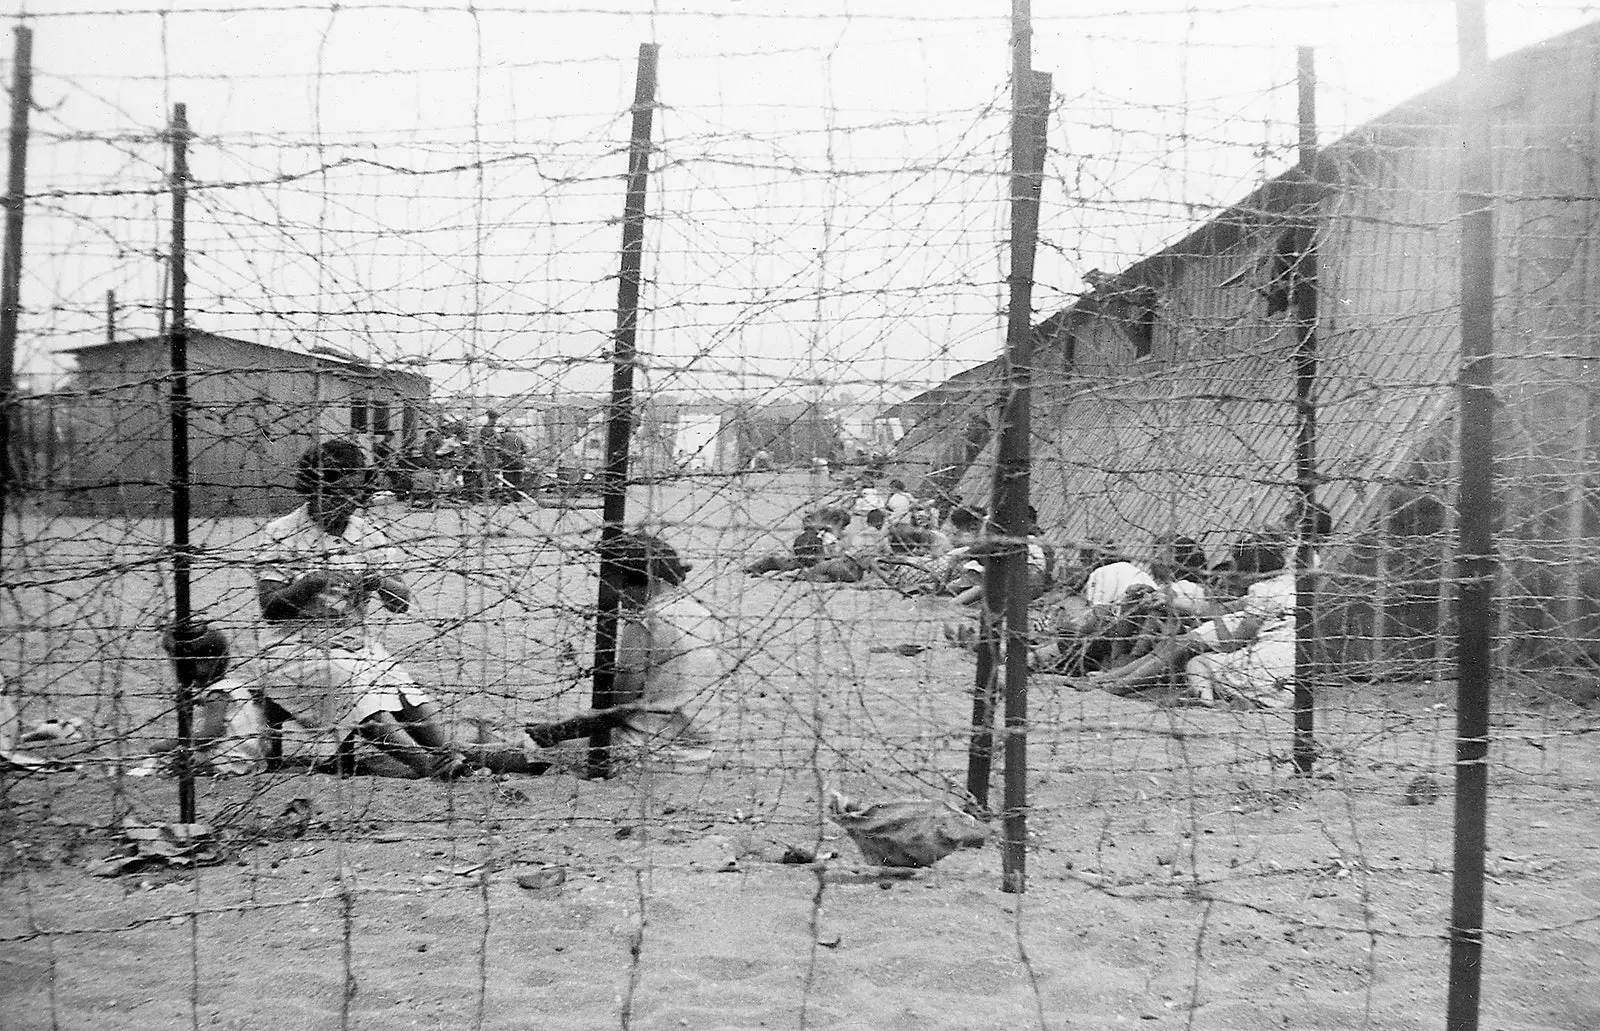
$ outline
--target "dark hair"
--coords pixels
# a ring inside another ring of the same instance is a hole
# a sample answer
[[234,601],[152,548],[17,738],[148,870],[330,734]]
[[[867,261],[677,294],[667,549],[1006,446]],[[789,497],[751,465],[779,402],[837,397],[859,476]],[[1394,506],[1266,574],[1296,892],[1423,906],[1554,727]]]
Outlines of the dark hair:
[[890,480],[888,486],[895,491],[903,491],[907,488],[905,484],[901,479],[895,478]]
[[1273,533],[1259,533],[1245,536],[1233,548],[1233,565],[1237,572],[1247,575],[1276,572],[1285,568],[1285,556],[1286,542],[1281,534]]
[[882,528],[886,521],[886,513],[884,509],[878,508],[874,508],[866,513],[866,521],[867,525],[875,529]]
[[174,658],[189,658],[198,659],[227,657],[229,653],[227,636],[204,620],[192,619],[164,628],[161,641],[163,649]]
[[301,455],[296,465],[295,488],[299,494],[308,495],[315,493],[318,485],[338,481],[349,475],[359,473],[365,483],[371,484],[372,472],[360,447],[348,440],[334,439],[312,446]]
[[[226,636],[204,620],[192,619],[164,629],[161,641],[162,647],[176,663],[179,680],[190,689],[204,686],[225,676],[228,668],[228,642]],[[181,660],[189,660],[188,666]],[[209,664],[203,668],[200,663]]]
[[682,561],[674,547],[661,538],[641,531],[624,533],[600,544],[600,555],[603,563],[609,563],[615,571],[620,586],[629,587],[645,586],[652,579],[662,580],[673,586],[681,585],[693,566]]
[[968,506],[959,506],[951,511],[948,518],[951,525],[963,531],[980,529],[984,518],[980,511]]

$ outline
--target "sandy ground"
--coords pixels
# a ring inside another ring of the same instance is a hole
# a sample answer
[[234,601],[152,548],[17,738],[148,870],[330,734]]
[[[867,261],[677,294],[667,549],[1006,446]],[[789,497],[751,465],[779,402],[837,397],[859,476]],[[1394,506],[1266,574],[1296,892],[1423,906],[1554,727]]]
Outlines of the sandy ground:
[[[1032,681],[1026,894],[1002,893],[997,846],[959,852],[905,880],[865,872],[855,846],[821,815],[827,789],[867,799],[950,798],[964,781],[973,657],[943,644],[944,603],[914,602],[887,592],[747,580],[737,562],[780,540],[781,516],[805,503],[811,484],[776,481],[729,511],[722,488],[647,499],[699,563],[691,586],[724,614],[740,668],[715,703],[721,747],[708,770],[631,770],[605,783],[567,773],[447,784],[301,776],[204,781],[197,808],[223,835],[225,862],[188,871],[153,868],[111,879],[88,875],[120,818],[176,819],[175,784],[125,776],[115,740],[79,773],[0,779],[0,1028],[336,1027],[941,1028],[1035,1027],[1424,1028],[1443,1024],[1451,859],[1451,685],[1332,684],[1318,695],[1319,777],[1289,777],[1287,727],[1259,716],[1168,707],[1079,691],[1055,677]],[[1600,1027],[1600,826],[1596,713],[1562,700],[1568,685],[1524,679],[1501,685],[1494,740],[1483,1010],[1486,1029]],[[515,723],[578,705],[581,682],[563,644],[585,645],[579,600],[593,583],[558,559],[588,537],[593,514],[542,512],[503,517],[458,512],[399,515],[418,560],[419,612],[389,631],[457,712]],[[23,630],[0,649],[0,667],[34,709],[83,713],[116,728],[159,722],[163,683],[143,615],[161,608],[153,573],[122,567],[115,599],[64,576],[5,616]],[[133,533],[87,535],[50,521],[60,539],[30,557],[35,574],[65,553],[82,569],[137,548]],[[220,558],[196,595],[225,601],[247,586]],[[296,797],[316,807],[302,834],[273,820]],[[839,855],[816,866],[779,863],[788,846]],[[1407,792],[1420,774],[1436,778],[1437,802]],[[218,523],[214,540],[243,541],[241,528]],[[77,628],[41,612],[92,614]],[[916,656],[873,649],[926,644]]]

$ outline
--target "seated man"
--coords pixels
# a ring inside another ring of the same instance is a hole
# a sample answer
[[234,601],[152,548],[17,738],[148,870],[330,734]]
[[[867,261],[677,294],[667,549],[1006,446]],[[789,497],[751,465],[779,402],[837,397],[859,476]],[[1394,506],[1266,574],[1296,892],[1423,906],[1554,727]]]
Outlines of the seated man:
[[586,711],[565,720],[528,725],[525,732],[536,745],[546,748],[565,740],[590,736],[602,729],[611,729],[612,748],[629,748],[683,762],[702,761],[710,757],[714,737],[703,715],[707,698],[727,674],[715,620],[696,600],[679,590],[691,568],[668,542],[654,535],[636,532],[623,534],[603,544],[608,573],[601,586],[616,602],[618,614],[613,691],[621,701],[611,708]]
[[374,597],[389,611],[404,612],[410,607],[410,591],[398,575],[399,557],[382,533],[358,513],[370,492],[370,471],[359,447],[341,439],[315,445],[302,455],[296,467],[296,490],[308,499],[300,508],[267,524],[255,561],[258,598],[265,623],[259,677],[271,694],[312,739],[305,743],[325,761],[352,755],[358,737],[374,744],[414,776],[454,777],[467,769],[463,757],[451,746],[439,724],[437,704],[403,669],[366,624],[366,608]]
[[1150,568],[1151,576],[1157,581],[1162,599],[1170,609],[1184,617],[1204,619],[1212,615],[1213,605],[1209,591],[1211,578],[1205,553],[1196,540],[1182,536],[1170,536],[1157,539],[1157,558]]
[[1116,694],[1127,694],[1158,685],[1177,669],[1185,669],[1190,697],[1205,704],[1219,699],[1253,707],[1282,707],[1292,703],[1293,691],[1287,685],[1294,675],[1296,590],[1293,573],[1284,567],[1284,543],[1278,536],[1261,536],[1244,540],[1233,549],[1235,570],[1254,581],[1243,598],[1218,605],[1215,618],[1186,633],[1166,639],[1146,655],[1114,671],[1090,679],[1090,684]]

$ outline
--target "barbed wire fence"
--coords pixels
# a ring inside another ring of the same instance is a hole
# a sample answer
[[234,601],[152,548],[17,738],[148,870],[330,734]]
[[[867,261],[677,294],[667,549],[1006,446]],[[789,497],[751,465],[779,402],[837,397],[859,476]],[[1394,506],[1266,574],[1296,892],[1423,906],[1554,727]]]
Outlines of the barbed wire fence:
[[[1195,8],[1175,39],[1136,13],[1038,16],[1034,53],[1066,54],[1049,95],[1032,300],[1027,541],[1054,562],[1030,609],[1027,719],[973,707],[1004,663],[987,609],[955,600],[975,570],[926,553],[935,535],[867,531],[871,510],[899,517],[898,480],[935,529],[958,507],[997,505],[1015,371],[1006,362],[1012,99],[1004,66],[970,71],[979,43],[1006,52],[1007,17],[855,11],[849,20],[733,11],[268,6],[30,13],[32,60],[23,220],[1,553],[4,1025],[352,1026],[397,1018],[440,1027],[1109,1025],[1413,1027],[1436,1020],[1450,988],[1443,943],[1480,936],[1451,917],[1457,598],[1481,582],[1463,574],[1460,428],[1461,328],[1461,106],[1449,78],[1397,108],[1367,109],[1352,76],[1321,75],[1307,150],[1307,78],[1290,47],[1246,43],[1239,26],[1276,8]],[[1600,882],[1593,875],[1597,598],[1592,300],[1599,33],[1590,25],[1496,60],[1485,73],[1493,105],[1495,556],[1481,1009],[1498,1026],[1591,1027]],[[450,779],[386,777],[381,753],[229,772],[221,756],[184,779],[186,699],[161,636],[184,611],[174,564],[187,568],[189,608],[228,637],[236,681],[273,695],[272,635],[258,588],[269,522],[297,509],[295,463],[308,446],[352,441],[377,471],[366,512],[412,592],[410,611],[367,614],[370,629],[431,698],[452,742],[516,767]],[[1297,531],[1316,599],[1296,706],[1189,705],[1181,674],[1125,697],[1048,652],[1091,566],[1120,555],[1149,570],[1175,535],[1203,550],[1213,600],[1243,593],[1237,568],[1266,531]],[[606,699],[602,534],[638,528],[661,535],[688,561],[689,644],[694,721],[709,746],[598,767],[585,738],[545,747],[528,735]],[[898,867],[849,833],[872,803],[882,819],[913,813],[936,865]],[[829,571],[746,571],[768,555],[794,567],[791,541],[820,508],[853,514]],[[616,339],[635,318],[626,451],[608,449]],[[623,214],[631,118],[651,113],[643,220]],[[986,750],[1026,733],[1027,763],[983,801]],[[187,460],[173,470],[174,330],[186,349]],[[637,316],[617,304],[624,223],[640,229]],[[661,41],[659,83],[637,102],[636,40]],[[1475,1026],[1479,1001],[1450,993],[1450,1026]],[[1177,65],[1176,94],[1160,97],[1147,69]],[[183,249],[173,251],[175,186],[185,198]],[[1025,565],[1017,527],[990,541]],[[174,538],[175,484],[193,511]]]

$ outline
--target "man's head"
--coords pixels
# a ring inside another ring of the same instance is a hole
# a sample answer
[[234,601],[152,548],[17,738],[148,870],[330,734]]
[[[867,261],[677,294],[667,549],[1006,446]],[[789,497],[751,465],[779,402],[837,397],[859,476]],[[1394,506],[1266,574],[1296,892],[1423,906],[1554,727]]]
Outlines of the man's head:
[[227,638],[222,632],[203,620],[192,619],[164,629],[161,641],[162,647],[171,658],[192,660],[194,683],[202,686],[219,680],[225,675],[229,664],[229,652]]
[[365,502],[371,493],[372,472],[360,447],[349,441],[336,439],[317,444],[305,451],[296,464],[296,490],[309,499],[312,515],[324,528],[336,531],[341,530],[351,514]]
[[825,506],[817,511],[817,518],[820,524],[839,533],[843,532],[849,525],[852,519],[852,513],[844,508],[836,506]]
[[600,551],[607,586],[625,596],[636,596],[657,587],[675,587],[683,583],[693,566],[681,560],[673,546],[660,537],[640,531],[628,532],[602,542]]
[[1283,534],[1276,532],[1260,532],[1247,535],[1233,546],[1233,567],[1237,573],[1247,576],[1259,575],[1277,572],[1285,568],[1285,554],[1287,543]]

